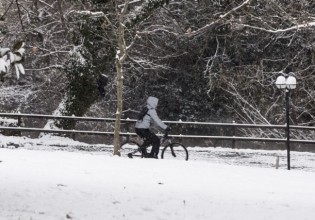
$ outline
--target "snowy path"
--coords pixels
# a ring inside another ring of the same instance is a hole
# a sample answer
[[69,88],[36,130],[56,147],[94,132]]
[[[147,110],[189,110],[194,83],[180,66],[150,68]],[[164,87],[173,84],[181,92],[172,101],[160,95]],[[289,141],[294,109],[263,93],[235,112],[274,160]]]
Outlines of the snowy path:
[[[258,167],[274,168],[276,163],[277,157],[279,157],[279,169],[287,169],[287,154],[286,150],[262,150],[244,149],[218,148],[210,147],[206,148],[200,147],[188,147],[190,161],[204,161],[214,163],[245,166]],[[108,156],[112,156],[113,152],[113,146],[105,145],[90,145],[70,139],[57,136],[45,136],[42,138],[36,139],[32,139],[24,137],[13,137],[0,135],[0,147],[9,148],[15,148],[18,146],[21,148],[35,150],[45,150],[52,151],[50,150],[65,151],[87,151],[90,153],[107,155]],[[315,172],[315,153],[301,152],[291,151],[291,169],[309,171]]]
[[256,220],[264,219],[273,220],[285,219],[290,220],[313,220],[315,216],[315,172],[267,168],[236,166],[213,162],[196,160],[188,161],[180,161],[118,158],[104,154],[82,152],[52,151],[0,148],[0,155],[0,220],[51,220],[60,219],[102,220],[106,219],[151,220],[165,219],[170,220],[191,220],[206,219],[225,220],[229,219]]

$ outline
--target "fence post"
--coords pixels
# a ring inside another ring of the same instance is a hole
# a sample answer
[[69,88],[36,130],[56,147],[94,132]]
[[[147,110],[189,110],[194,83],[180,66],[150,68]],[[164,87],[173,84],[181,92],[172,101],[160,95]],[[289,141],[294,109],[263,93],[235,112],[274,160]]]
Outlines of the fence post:
[[[236,144],[236,140],[234,138],[236,135],[236,129],[234,125],[232,128],[233,141],[232,139],[232,149],[234,149]],[[235,124],[235,121],[233,121],[233,124]]]
[[275,166],[277,170],[279,167],[279,156],[277,156],[276,159],[276,166]]
[[[75,124],[76,126],[76,121],[78,120],[74,119],[75,115],[73,113],[71,117],[73,118],[69,119],[74,121],[74,126]],[[76,134],[74,133],[72,133],[71,136],[73,140],[76,140]],[[73,131],[75,128],[75,126],[72,128],[74,128]]]
[[[17,126],[20,127],[22,126],[22,117],[20,116],[18,116],[18,119]],[[20,137],[22,132],[20,131],[19,131],[18,134]]]
[[[130,133],[130,124],[131,124],[128,120],[126,123],[126,127],[127,133]],[[129,142],[130,140],[130,135],[127,135],[126,140],[126,142]],[[129,120],[129,118],[126,119]]]
[[76,140],[76,134],[75,133],[71,133],[73,134],[71,135],[73,140]]

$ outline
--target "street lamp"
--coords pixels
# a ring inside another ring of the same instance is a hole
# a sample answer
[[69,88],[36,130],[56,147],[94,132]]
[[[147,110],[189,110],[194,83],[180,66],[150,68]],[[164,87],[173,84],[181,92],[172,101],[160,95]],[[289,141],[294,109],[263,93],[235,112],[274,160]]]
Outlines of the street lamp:
[[278,89],[285,89],[286,97],[286,133],[287,139],[286,143],[287,147],[287,166],[289,171],[290,169],[290,135],[289,116],[289,96],[290,90],[297,88],[296,87],[296,79],[295,74],[291,72],[292,73],[287,74],[283,74],[278,76],[275,83]]

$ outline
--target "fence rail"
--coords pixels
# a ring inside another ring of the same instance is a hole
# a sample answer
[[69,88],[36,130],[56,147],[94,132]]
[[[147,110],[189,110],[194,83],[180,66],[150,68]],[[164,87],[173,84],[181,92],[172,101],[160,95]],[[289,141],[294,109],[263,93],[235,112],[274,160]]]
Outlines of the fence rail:
[[[114,122],[116,118],[101,118],[87,117],[65,116],[58,116],[35,114],[13,113],[0,113],[0,117],[17,118],[18,121],[17,126],[19,127],[14,127],[0,126],[0,131],[5,130],[23,132],[39,132],[48,133],[71,134],[78,134],[101,135],[114,135],[114,131],[96,131],[74,130],[48,129],[40,128],[21,127],[22,123],[21,122],[23,118],[30,118],[53,119],[68,119],[80,121],[112,122]],[[164,121],[165,123],[170,124],[195,125],[203,125],[223,127],[229,127],[234,129],[238,128],[277,129],[285,129],[286,125],[255,124],[248,124],[226,123],[200,122],[176,121]],[[285,138],[274,138],[252,137],[244,137],[232,135],[233,136],[218,136],[196,135],[186,135],[178,134],[176,135],[171,135],[169,136],[180,138],[199,138],[203,139],[224,140],[229,140],[233,141],[233,145],[235,145],[235,141],[249,141],[272,142],[285,142],[288,140]],[[315,140],[310,140],[290,139],[290,142],[295,143],[311,144],[315,144]],[[315,127],[305,126],[290,126],[290,129],[301,130],[315,130]],[[130,132],[121,132],[120,135],[123,136],[134,136],[137,134]],[[137,120],[131,119],[122,119],[121,122],[126,123],[133,123]]]

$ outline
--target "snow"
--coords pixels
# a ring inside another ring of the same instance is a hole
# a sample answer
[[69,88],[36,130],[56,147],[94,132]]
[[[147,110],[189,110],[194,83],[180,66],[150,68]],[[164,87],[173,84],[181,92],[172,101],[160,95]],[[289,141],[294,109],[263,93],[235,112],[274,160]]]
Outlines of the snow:
[[0,117],[0,125],[3,126],[17,125],[18,121],[17,119],[8,118],[4,117]]
[[6,73],[8,68],[8,66],[6,62],[3,58],[0,58],[0,73]]
[[69,52],[70,56],[73,56],[76,60],[78,63],[79,64],[83,65],[82,66],[86,65],[86,60],[83,56],[80,50],[81,50],[81,46],[75,46],[72,48],[74,49]]
[[21,63],[17,63],[21,61],[25,53],[24,42],[19,49],[13,53],[12,52],[11,53],[9,48],[0,48],[0,73],[5,75],[9,70],[12,63],[14,63],[15,68],[17,77],[18,80],[21,72],[22,75],[23,74],[25,74],[25,70],[22,64]]
[[[315,186],[315,170],[314,166],[315,154],[303,152],[292,152],[292,157],[300,158],[305,168],[286,170],[285,164],[278,169],[268,165],[267,159],[259,159],[264,156],[275,159],[274,155],[285,156],[285,151],[264,151],[218,148],[189,148],[191,161],[143,159],[137,158],[133,159],[111,156],[112,146],[101,146],[111,151],[83,151],[76,150],[75,146],[79,145],[89,147],[89,145],[68,139],[53,136],[37,139],[31,139],[20,137],[10,137],[0,136],[1,143],[0,154],[0,220],[20,220],[91,219],[95,220],[114,219],[123,219],[152,220],[165,219],[169,220],[226,219],[244,220],[315,219]],[[237,158],[242,161],[242,155],[256,154],[251,158],[261,162],[260,166],[253,166],[249,163],[226,163]],[[24,147],[14,148],[14,144],[18,143]],[[64,147],[54,147],[57,143],[62,143]],[[231,154],[241,156],[230,158]],[[229,155],[219,159],[219,155]]]

